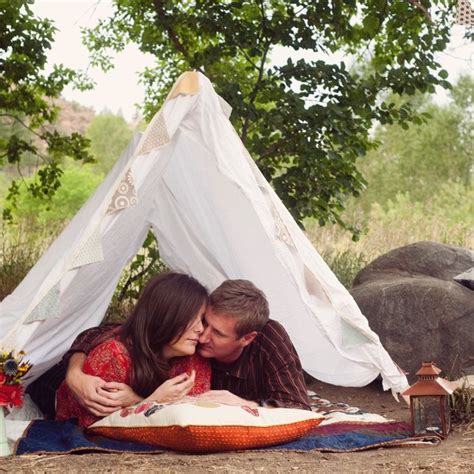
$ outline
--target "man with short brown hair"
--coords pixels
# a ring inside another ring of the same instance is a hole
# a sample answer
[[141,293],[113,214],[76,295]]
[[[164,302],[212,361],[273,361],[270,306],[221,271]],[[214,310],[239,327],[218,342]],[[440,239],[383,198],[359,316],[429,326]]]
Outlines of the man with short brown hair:
[[269,307],[265,294],[248,280],[227,280],[211,293],[210,303],[205,316],[205,329],[199,340],[198,351],[203,357],[211,358],[212,374],[211,391],[200,396],[202,398],[230,404],[240,404],[245,403],[250,406],[266,406],[310,409],[300,360],[288,335],[281,324],[269,319]]
[[269,308],[267,300],[263,292],[256,287],[253,283],[247,280],[236,279],[234,280],[226,280],[217,288],[213,291],[210,297],[210,303],[215,313],[233,315],[238,315],[237,323],[235,328],[238,336],[242,336],[249,332],[256,330],[261,330],[269,320]]

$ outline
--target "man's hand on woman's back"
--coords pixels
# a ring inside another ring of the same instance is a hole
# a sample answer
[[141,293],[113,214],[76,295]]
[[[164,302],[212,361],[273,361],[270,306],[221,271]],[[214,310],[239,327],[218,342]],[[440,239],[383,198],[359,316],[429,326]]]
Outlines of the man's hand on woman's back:
[[88,375],[83,372],[82,369],[86,356],[84,353],[75,353],[71,357],[66,375],[66,383],[80,404],[95,416],[106,416],[114,412],[122,407],[131,405],[141,400],[128,385],[122,383],[110,382],[106,382],[99,377]]

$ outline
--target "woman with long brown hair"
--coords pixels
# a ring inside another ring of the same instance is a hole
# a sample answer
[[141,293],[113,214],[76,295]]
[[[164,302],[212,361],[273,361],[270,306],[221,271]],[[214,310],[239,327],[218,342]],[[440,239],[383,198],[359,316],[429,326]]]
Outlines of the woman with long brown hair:
[[[208,302],[208,292],[198,281],[187,275],[171,272],[158,275],[149,282],[140,297],[131,315],[125,323],[99,338],[85,360],[83,369],[84,373],[100,377],[107,382],[118,382],[128,384],[139,397],[164,402],[173,401],[187,395],[202,393],[210,389],[210,371],[209,362],[195,353],[199,337],[203,330],[203,320]],[[79,425],[87,426],[99,419],[83,408],[63,381],[57,392],[57,419],[78,418]]]

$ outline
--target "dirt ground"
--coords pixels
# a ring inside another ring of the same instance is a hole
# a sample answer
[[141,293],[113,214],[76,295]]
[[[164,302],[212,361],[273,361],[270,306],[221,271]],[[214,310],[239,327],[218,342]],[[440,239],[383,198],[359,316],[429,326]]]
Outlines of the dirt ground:
[[[190,455],[169,453],[152,455],[112,454],[52,455],[35,455],[11,456],[0,460],[0,472],[32,473],[51,472],[115,472],[119,473],[138,472],[156,472],[164,473],[187,472],[193,473],[214,472],[312,472],[324,473],[365,472],[373,473],[388,472],[397,473],[422,471],[429,472],[465,472],[474,473],[474,422],[470,425],[453,431],[447,440],[436,447],[420,448],[389,448],[341,454],[300,451],[271,452],[253,451],[203,455]],[[336,387],[316,382],[308,386],[322,397],[334,401],[339,401],[398,420],[405,421],[409,420],[409,411],[404,402],[397,403],[390,393],[383,392],[377,382],[361,389]]]

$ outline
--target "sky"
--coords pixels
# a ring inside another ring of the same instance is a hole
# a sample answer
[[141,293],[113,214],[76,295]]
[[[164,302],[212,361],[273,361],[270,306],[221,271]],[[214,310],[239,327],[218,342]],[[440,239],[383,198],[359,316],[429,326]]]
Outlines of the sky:
[[[94,27],[100,18],[105,18],[112,13],[112,2],[108,0],[55,0],[36,0],[32,8],[37,16],[50,18],[58,29],[53,46],[48,55],[48,64],[62,64],[76,70],[87,70],[88,74],[96,83],[94,90],[82,92],[75,90],[69,85],[62,94],[65,98],[93,108],[98,112],[108,110],[114,113],[121,113],[128,121],[132,121],[137,113],[136,105],[143,101],[145,92],[143,85],[139,83],[138,73],[146,67],[153,65],[153,57],[140,52],[135,45],[130,45],[121,53],[116,55],[114,63],[116,67],[104,74],[99,68],[91,68],[87,49],[81,42],[80,27]],[[453,30],[451,43],[445,52],[439,54],[439,61],[450,74],[450,80],[454,80],[461,73],[474,74],[474,48],[463,39],[464,27],[456,26]],[[271,59],[276,63],[286,60],[286,53],[283,48],[276,50]],[[447,101],[447,93],[440,89],[434,99],[441,103]],[[340,61],[343,57],[339,55],[335,60]]]

